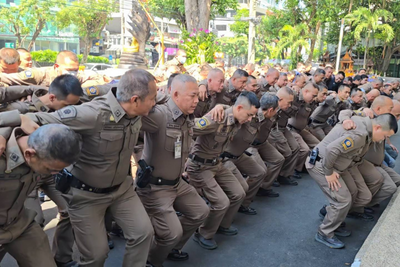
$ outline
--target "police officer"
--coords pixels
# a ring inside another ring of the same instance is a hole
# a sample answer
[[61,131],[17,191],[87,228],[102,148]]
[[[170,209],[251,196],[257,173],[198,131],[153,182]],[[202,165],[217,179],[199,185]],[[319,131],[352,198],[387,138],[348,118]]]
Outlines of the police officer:
[[334,115],[334,121],[338,120],[338,116],[341,110],[350,108],[350,104],[347,102],[350,92],[350,88],[346,85],[341,85],[338,90],[337,96],[331,95],[327,97],[325,101],[316,108],[311,115],[311,122],[309,126],[309,131],[316,137],[321,141],[325,136],[333,128],[328,122],[329,118]]
[[357,88],[359,88],[366,94],[370,92],[371,90],[375,89],[380,90],[380,89],[383,85],[383,80],[381,78],[377,78],[372,81],[372,82],[361,85]]
[[202,247],[206,249],[214,249],[218,247],[213,237],[217,231],[226,235],[236,235],[239,231],[231,225],[233,219],[245,197],[245,192],[239,181],[229,170],[225,168],[220,160],[219,156],[226,148],[230,140],[236,133],[240,125],[250,120],[256,114],[259,103],[255,94],[251,92],[243,92],[236,101],[234,106],[225,110],[224,119],[220,122],[214,122],[209,114],[200,119],[196,119],[194,134],[198,136],[189,156],[187,163],[187,172],[190,179],[190,183],[209,201],[210,209],[210,213],[206,220],[200,227],[198,231],[195,235],[195,241]]
[[276,92],[276,90],[274,87],[279,78],[279,71],[275,68],[269,68],[267,72],[265,73],[265,77],[260,78],[258,81],[260,89],[259,94],[256,95],[260,98],[261,98],[262,94],[268,91],[271,91]]
[[[174,78],[172,85],[171,97],[167,103],[155,106],[154,111],[142,119],[142,128],[145,132],[145,142],[143,154],[143,158],[148,165],[154,168],[148,185],[141,189],[138,183],[137,192],[152,222],[155,232],[155,237],[149,255],[148,261],[153,266],[162,266],[163,261],[167,258],[171,260],[187,260],[190,256],[181,250],[189,238],[208,216],[209,208],[194,188],[181,178],[191,145],[193,134],[194,118],[192,114],[198,101],[198,89],[196,79],[183,73]],[[181,218],[177,216],[175,210],[183,214]]]
[[[310,162],[310,156],[307,158],[306,167],[310,175],[317,183],[320,187],[330,203],[326,208],[327,213],[315,237],[316,241],[320,242],[332,248],[343,248],[345,244],[334,235],[349,236],[350,232],[340,227],[352,205],[361,205],[365,202],[370,200],[372,194],[365,191],[365,199],[359,199],[359,195],[353,196],[347,188],[355,183],[362,182],[363,178],[357,170],[354,162],[360,162],[367,151],[371,142],[381,142],[388,136],[390,136],[397,132],[397,122],[393,115],[389,114],[384,114],[373,119],[358,117],[352,118],[357,128],[350,130],[345,130],[341,124],[336,125],[332,130],[313,151],[313,156]],[[356,196],[358,199],[351,199]],[[352,173],[348,172],[351,168]],[[318,155],[314,154],[318,151]]]
[[60,52],[57,56],[56,62],[52,68],[34,68],[26,70],[21,72],[9,74],[3,73],[0,74],[0,82],[7,85],[40,85],[44,86],[49,87],[52,81],[58,76],[64,74],[69,74],[77,76],[81,83],[83,87],[91,86],[101,84],[105,84],[111,81],[109,78],[101,75],[89,75],[82,73],[78,73],[79,69],[79,62],[78,58],[75,53],[65,50]]
[[353,88],[351,91],[350,96],[348,100],[348,101],[351,105],[351,109],[354,110],[360,109],[362,106],[363,97],[364,95],[361,89],[357,88]]
[[144,70],[137,69],[126,72],[122,77],[117,88],[110,91],[107,95],[96,98],[92,101],[78,106],[70,106],[53,113],[37,113],[21,115],[21,128],[29,127],[29,118],[41,124],[54,123],[66,124],[83,136],[83,148],[81,157],[70,169],[73,177],[70,186],[70,190],[62,196],[67,200],[69,216],[73,227],[76,243],[81,255],[80,266],[103,266],[109,250],[105,228],[104,217],[107,210],[111,213],[117,224],[122,228],[127,244],[123,262],[123,266],[136,266],[141,267],[145,265],[153,234],[151,223],[145,210],[133,188],[132,177],[128,174],[131,154],[136,143],[141,125],[141,116],[147,115],[155,103],[157,90],[154,78],[151,74]]
[[274,84],[274,87],[276,93],[280,88],[281,88],[288,85],[288,77],[287,73],[283,72],[280,72],[278,81]]
[[262,183],[266,180],[267,168],[263,161],[262,164],[258,163],[252,155],[246,151],[252,144],[265,123],[268,123],[270,118],[274,117],[277,111],[278,103],[278,97],[275,95],[268,92],[262,96],[260,103],[260,107],[257,112],[256,117],[242,125],[242,126],[229,144],[222,156],[223,158],[228,159],[236,166],[241,173],[245,173],[248,177],[246,181],[248,186],[246,188],[246,197],[243,202],[243,203],[239,209],[239,212],[250,215],[254,215],[258,213],[255,209],[250,207],[250,205],[257,193]]
[[81,145],[77,134],[67,127],[62,125],[46,125],[38,129],[28,136],[19,128],[15,128],[10,135],[7,142],[5,152],[5,157],[1,157],[0,162],[0,167],[1,175],[0,182],[2,189],[2,194],[0,194],[1,217],[0,224],[0,262],[6,253],[8,253],[15,258],[20,266],[56,266],[50,250],[47,236],[40,227],[34,220],[35,212],[24,208],[24,202],[40,178],[40,174],[54,174],[77,160],[81,149]]
[[200,99],[193,114],[197,118],[204,116],[210,109],[211,103],[218,93],[221,93],[224,88],[224,83],[225,79],[224,74],[220,69],[213,68],[215,69],[210,70],[207,77],[207,80],[200,82],[199,86],[203,91],[206,90],[206,95],[203,101]]
[[[47,87],[43,86],[31,85],[27,86],[4,86],[0,87],[0,103],[4,104],[5,103],[13,101],[22,100],[20,99],[25,98],[32,95],[35,91],[39,89],[43,89],[47,90]],[[6,105],[2,105],[3,107]]]

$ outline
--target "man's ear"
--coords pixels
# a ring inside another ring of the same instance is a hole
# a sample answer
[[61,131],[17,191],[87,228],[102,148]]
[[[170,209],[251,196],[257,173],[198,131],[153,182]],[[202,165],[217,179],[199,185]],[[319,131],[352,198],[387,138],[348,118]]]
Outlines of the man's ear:
[[140,98],[138,97],[140,96],[135,95],[131,97],[130,101],[131,103],[138,102]]
[[24,152],[24,156],[27,161],[29,161],[33,158],[37,156],[36,151],[34,149],[30,148],[26,149]]
[[56,96],[53,94],[49,93],[49,100],[52,102],[56,100],[57,100]]

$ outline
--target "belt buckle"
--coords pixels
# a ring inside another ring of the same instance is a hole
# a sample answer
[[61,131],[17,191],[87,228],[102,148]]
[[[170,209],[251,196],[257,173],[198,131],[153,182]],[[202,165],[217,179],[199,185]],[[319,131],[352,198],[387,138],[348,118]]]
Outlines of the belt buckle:
[[218,163],[218,159],[216,158],[215,157],[212,161],[212,165],[216,165]]

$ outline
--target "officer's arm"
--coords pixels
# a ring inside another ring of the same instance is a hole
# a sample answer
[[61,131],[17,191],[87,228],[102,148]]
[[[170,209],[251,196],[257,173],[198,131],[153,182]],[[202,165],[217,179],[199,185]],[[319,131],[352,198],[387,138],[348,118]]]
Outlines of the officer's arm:
[[146,116],[142,117],[142,125],[141,130],[145,132],[152,133],[156,133],[159,129],[159,125],[161,125],[163,120],[165,120],[165,116],[162,111],[160,107],[156,105],[152,111],[150,112],[148,116]]
[[216,132],[217,128],[218,128],[219,124],[211,119],[211,115],[209,113],[201,118],[196,118],[195,120],[195,124],[193,128],[194,135],[195,137],[197,136],[204,135]]
[[357,115],[355,116],[360,116],[365,117],[366,115],[363,111],[359,110],[352,110],[347,109],[340,111],[338,118],[339,122],[344,122],[346,120],[351,119],[352,116]]
[[11,86],[7,87],[0,87],[0,103],[4,103],[18,100],[29,95],[32,95],[34,91],[32,87],[30,86]]
[[43,80],[44,75],[43,71],[41,71],[37,69],[30,69],[17,73],[13,73],[9,74],[3,73],[0,74],[0,82],[1,82],[8,85],[31,85],[40,84]]
[[83,94],[81,97],[81,99],[83,102],[87,102],[98,96],[101,96],[107,94],[111,89],[112,88],[116,86],[115,84],[111,85],[112,84],[105,84],[107,85],[88,86],[82,86]]
[[334,170],[334,165],[337,159],[341,154],[345,154],[350,152],[356,150],[360,149],[365,143],[365,136],[357,135],[352,133],[352,134],[345,135],[339,138],[332,142],[326,147],[326,151],[330,151],[323,157],[323,169],[326,176],[331,176]]

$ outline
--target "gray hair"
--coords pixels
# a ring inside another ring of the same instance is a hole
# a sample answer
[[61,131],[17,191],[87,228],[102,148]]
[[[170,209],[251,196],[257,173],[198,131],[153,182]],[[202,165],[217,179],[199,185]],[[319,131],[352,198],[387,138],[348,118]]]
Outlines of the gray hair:
[[7,65],[11,65],[19,62],[20,60],[20,56],[17,50],[12,48],[4,48],[0,49],[0,57]]
[[324,69],[320,68],[316,69],[313,75],[314,76],[321,75],[321,74],[325,75],[326,73]]
[[261,97],[260,101],[260,105],[261,109],[265,111],[271,108],[276,109],[278,106],[279,99],[275,94],[268,92],[267,92]]
[[362,92],[362,90],[358,88],[355,88],[351,90],[351,96],[350,94],[351,97],[355,96],[358,92]]
[[338,91],[342,91],[346,88],[352,89],[351,88],[350,86],[346,84],[343,84],[339,86]]
[[280,92],[282,92],[288,95],[294,95],[294,91],[289,87],[288,86],[284,86],[282,87],[278,90],[278,94]]
[[328,91],[328,87],[324,84],[323,83],[318,85],[319,91],[319,92],[323,92],[326,88]]
[[222,72],[223,71],[217,68],[214,68],[210,70],[207,76],[207,79],[210,79],[214,77],[216,73],[217,74],[221,74],[224,75],[224,73]]
[[286,76],[287,78],[287,73],[285,72],[280,72],[280,76]]
[[398,125],[395,116],[389,113],[387,113],[374,117],[376,118],[372,119],[372,124],[381,126],[383,131],[388,131],[393,130],[396,134],[398,130]]
[[81,145],[80,136],[67,126],[60,124],[49,124],[40,127],[31,134],[28,139],[28,147],[34,149],[38,158],[42,160],[58,160],[67,164],[71,164],[77,161],[79,157],[81,149]]
[[171,87],[171,93],[175,91],[180,89],[181,88],[177,88],[177,84],[183,84],[183,85],[187,83],[195,83],[197,86],[197,82],[195,78],[190,75],[186,74],[180,74],[176,76],[175,76],[172,82]]
[[121,78],[117,86],[116,97],[119,102],[129,102],[132,97],[136,95],[143,101],[149,93],[149,86],[148,86],[150,82],[155,81],[155,77],[150,73],[142,69],[133,69],[126,72]]
[[371,109],[375,110],[374,109],[376,108],[385,106],[388,102],[388,101],[392,101],[391,98],[388,97],[383,95],[379,95],[381,96],[376,97],[372,103],[371,105]]

